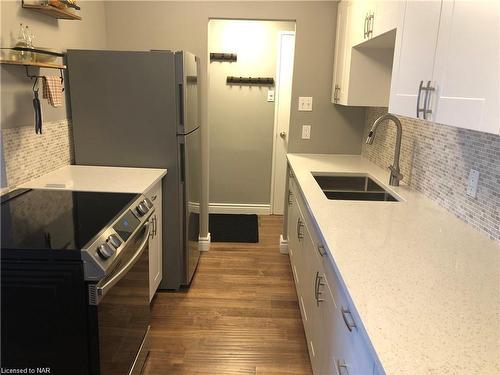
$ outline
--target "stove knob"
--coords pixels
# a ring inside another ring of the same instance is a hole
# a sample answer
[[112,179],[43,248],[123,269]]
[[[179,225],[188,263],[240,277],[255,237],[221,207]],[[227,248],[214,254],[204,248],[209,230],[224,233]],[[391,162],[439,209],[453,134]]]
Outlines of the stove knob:
[[137,207],[137,211],[140,216],[142,216],[146,214],[149,210],[149,209],[144,202],[141,202]]
[[149,209],[153,208],[153,204],[147,197],[143,202],[146,206]]
[[115,249],[112,248],[109,244],[105,243],[103,243],[97,248],[97,252],[100,257],[104,260],[105,260],[111,257],[115,253]]
[[122,242],[116,235],[112,234],[108,237],[108,243],[110,243],[116,250],[122,243]]

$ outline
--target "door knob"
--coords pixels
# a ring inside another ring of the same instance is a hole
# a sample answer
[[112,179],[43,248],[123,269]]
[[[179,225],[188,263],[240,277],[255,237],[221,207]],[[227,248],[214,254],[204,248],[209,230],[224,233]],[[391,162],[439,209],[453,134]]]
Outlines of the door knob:
[[286,136],[286,132],[285,131],[281,131],[279,135],[280,135],[281,138],[285,138]]

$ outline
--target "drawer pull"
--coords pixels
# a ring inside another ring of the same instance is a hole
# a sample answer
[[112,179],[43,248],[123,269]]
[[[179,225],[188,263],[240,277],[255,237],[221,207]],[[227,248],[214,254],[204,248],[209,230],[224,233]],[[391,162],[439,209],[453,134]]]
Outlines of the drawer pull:
[[151,199],[153,201],[155,201],[157,199],[157,195],[156,194],[152,196]]
[[337,366],[338,374],[341,375],[349,375],[349,369],[347,365],[344,361],[340,360],[337,361]]
[[326,251],[325,247],[321,244],[318,244],[317,247],[318,252],[322,258],[325,254],[326,256]]
[[[351,313],[349,310],[342,307],[341,310],[342,316],[345,324],[349,331],[352,332],[352,329],[357,327]],[[348,315],[350,318],[349,320],[347,317]]]
[[319,272],[316,272],[315,282],[314,291],[317,305],[318,307],[321,302],[324,302],[324,299],[320,298],[320,297],[322,293],[320,289],[321,286],[325,285],[322,281],[322,277]]
[[297,237],[299,240],[304,238],[304,236],[302,230],[302,229],[304,225],[301,219],[299,217],[297,221],[297,226],[296,230],[297,232]]

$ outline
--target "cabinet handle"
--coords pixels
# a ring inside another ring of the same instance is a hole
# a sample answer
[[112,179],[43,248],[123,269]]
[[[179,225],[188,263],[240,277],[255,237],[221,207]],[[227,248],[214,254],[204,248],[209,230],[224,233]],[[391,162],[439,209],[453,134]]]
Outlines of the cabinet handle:
[[322,293],[320,290],[320,286],[326,285],[322,282],[322,277],[318,271],[316,272],[315,285],[315,297],[317,305],[318,307],[320,303],[324,301],[324,299],[320,298],[320,296]]
[[289,171],[289,176],[290,178],[294,178],[294,176],[292,170]]
[[292,198],[293,194],[291,190],[289,190],[288,193],[288,204],[289,206],[292,205],[293,202],[291,198]]
[[349,370],[347,364],[342,360],[338,360],[337,362],[337,366],[338,374],[341,375],[349,375]]
[[157,195],[156,194],[152,196],[151,199],[153,201],[155,201],[157,199]]
[[299,218],[298,217],[297,224],[297,229],[296,227],[297,233],[297,237],[300,241],[301,238],[302,240],[304,236],[302,232],[302,229],[304,225],[301,219]]
[[[352,332],[352,329],[357,327],[351,313],[349,310],[342,307],[341,310],[342,316],[345,324],[350,332]],[[350,321],[348,321],[347,315],[351,316],[350,317]]]
[[336,84],[334,90],[334,103],[337,103],[339,99],[339,95],[338,95],[340,91],[340,87]]
[[318,244],[317,247],[318,252],[322,258],[325,254],[326,256],[326,251],[324,246],[322,244]]
[[424,88],[425,92],[424,102],[423,117],[425,119],[427,119],[427,114],[432,114],[432,110],[427,107],[429,107],[430,93],[430,92],[435,90],[435,88],[431,86],[431,81],[428,81],[426,87]]
[[373,11],[369,16],[368,21],[368,37],[372,37],[373,35],[374,16],[374,15]]
[[420,112],[424,111],[424,109],[421,109],[420,106],[421,94],[423,87],[423,81],[420,81],[417,98],[416,111],[416,115],[418,119],[419,117]]
[[368,34],[368,30],[367,32],[368,26],[368,14],[365,15],[364,26],[364,39],[366,39]]

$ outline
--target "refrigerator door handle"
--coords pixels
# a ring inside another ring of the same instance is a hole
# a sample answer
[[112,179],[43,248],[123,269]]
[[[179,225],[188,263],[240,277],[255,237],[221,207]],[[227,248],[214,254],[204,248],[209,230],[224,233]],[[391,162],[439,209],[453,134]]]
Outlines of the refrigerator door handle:
[[184,126],[184,90],[183,83],[179,83],[178,85],[179,105],[179,124],[182,126]]
[[185,183],[185,147],[184,143],[181,143],[180,146],[180,181],[182,184]]

